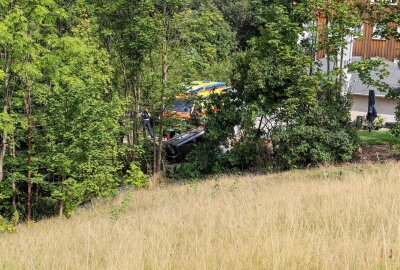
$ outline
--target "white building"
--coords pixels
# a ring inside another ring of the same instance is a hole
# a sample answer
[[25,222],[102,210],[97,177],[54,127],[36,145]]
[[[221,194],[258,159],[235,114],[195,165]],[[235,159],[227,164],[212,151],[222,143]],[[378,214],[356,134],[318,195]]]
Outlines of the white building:
[[[378,114],[382,116],[386,124],[387,123],[391,123],[396,121],[395,117],[395,113],[398,102],[397,100],[391,100],[385,97],[387,93],[379,91],[373,87],[369,87],[363,84],[357,74],[351,74],[350,79],[348,86],[348,94],[352,96],[353,104],[351,110],[351,116],[354,121],[358,116],[366,116],[368,107],[368,98],[369,90],[375,90],[376,100],[376,107]],[[382,81],[386,83],[393,88],[400,88],[400,70],[397,63],[384,60],[384,62],[388,65],[387,69],[390,75],[382,80]],[[372,74],[372,78],[376,80],[380,79],[376,74]],[[353,58],[353,61],[359,61],[361,58]]]
[[[395,116],[396,108],[398,104],[398,100],[391,100],[385,97],[387,93],[381,92],[374,88],[363,84],[357,73],[349,74],[345,65],[344,66],[344,72],[346,73],[345,80],[344,94],[347,94],[351,96],[353,102],[352,107],[350,112],[352,120],[356,120],[357,116],[366,116],[368,108],[368,100],[369,90],[375,90],[376,98],[376,107],[378,114],[383,117],[385,123],[391,123],[396,122]],[[388,67],[389,76],[380,81],[387,83],[392,88],[400,88],[400,71],[398,63],[385,60],[383,60]],[[326,57],[318,61],[321,65],[321,69],[326,72],[327,69],[327,62]],[[356,61],[360,61],[361,57],[354,57],[345,64],[347,64]],[[331,70],[338,67],[338,63],[331,62],[330,65]],[[380,80],[377,74],[372,73],[371,76],[373,80]]]

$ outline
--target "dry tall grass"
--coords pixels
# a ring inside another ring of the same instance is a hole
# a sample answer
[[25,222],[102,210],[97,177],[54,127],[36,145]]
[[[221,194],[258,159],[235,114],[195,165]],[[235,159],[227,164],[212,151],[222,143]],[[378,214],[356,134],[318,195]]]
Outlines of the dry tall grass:
[[112,204],[102,204],[90,210],[82,210],[69,220],[51,219],[29,226],[21,226],[15,234],[0,235],[0,269],[379,269],[398,269],[400,265],[400,167],[397,162],[384,165],[366,165],[348,168],[328,168],[305,171],[299,171],[267,176],[225,177],[198,183],[165,187],[147,191],[134,192]]

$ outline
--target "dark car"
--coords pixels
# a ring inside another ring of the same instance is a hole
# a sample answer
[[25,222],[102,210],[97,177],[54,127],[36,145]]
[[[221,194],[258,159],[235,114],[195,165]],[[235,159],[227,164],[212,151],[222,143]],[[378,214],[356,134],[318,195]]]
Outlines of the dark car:
[[166,151],[166,157],[168,161],[177,163],[183,161],[189,152],[193,150],[196,144],[201,143],[204,137],[204,130],[198,129],[182,135],[177,135],[165,143]]

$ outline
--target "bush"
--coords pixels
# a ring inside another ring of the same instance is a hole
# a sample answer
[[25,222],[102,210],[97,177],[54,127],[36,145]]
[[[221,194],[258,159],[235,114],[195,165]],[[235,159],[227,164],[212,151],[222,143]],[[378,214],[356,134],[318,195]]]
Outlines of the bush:
[[127,177],[126,175],[123,182],[123,186],[133,186],[138,189],[144,188],[148,187],[148,178],[139,168],[139,167],[134,164],[131,164],[130,168],[127,172]]
[[175,168],[174,171],[170,172],[169,177],[176,179],[196,179],[202,176],[207,175],[227,173],[242,172],[252,168],[264,168],[268,165],[270,165],[272,156],[270,151],[264,141],[260,139],[250,138],[234,143],[228,140],[227,145],[220,145],[207,141],[203,144],[199,145],[191,152],[186,160]]
[[17,211],[15,211],[12,217],[11,221],[9,221],[2,216],[0,214],[0,233],[5,232],[14,232],[15,228],[19,221],[19,215]]
[[392,135],[396,137],[400,137],[400,124],[397,124],[393,127],[392,127],[390,131]]
[[234,168],[238,169],[242,171],[247,169],[251,166],[256,164],[260,156],[259,153],[260,148],[258,144],[251,140],[245,140],[234,145],[232,149],[226,153],[224,160],[225,160],[225,166]]
[[382,128],[384,125],[384,118],[380,115],[378,115],[374,122],[374,126],[380,128]]
[[168,176],[177,180],[181,180],[194,179],[198,178],[203,175],[216,174],[220,173],[224,171],[221,167],[220,161],[222,153],[218,145],[214,146],[211,142],[207,141],[204,143],[196,146],[196,148],[192,151],[189,154],[185,161],[176,167]]
[[396,145],[392,145],[391,148],[391,154],[397,158],[400,159],[400,144],[394,144]]
[[298,126],[293,126],[276,130],[273,135],[274,150],[277,157],[277,162],[281,168],[287,169],[294,168],[303,167],[311,165],[323,164],[331,162],[345,162],[351,160],[356,149],[356,137],[354,133],[343,130],[331,130],[323,127],[300,125]]

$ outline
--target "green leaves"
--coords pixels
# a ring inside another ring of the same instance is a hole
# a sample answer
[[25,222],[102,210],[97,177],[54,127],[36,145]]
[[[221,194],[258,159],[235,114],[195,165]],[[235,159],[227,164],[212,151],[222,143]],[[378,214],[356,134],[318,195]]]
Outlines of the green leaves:
[[148,177],[135,165],[137,164],[131,164],[131,166],[127,173],[127,175],[125,179],[124,180],[124,185],[127,186],[134,186],[134,187],[139,189],[148,187]]
[[[32,203],[36,217],[53,212],[54,203],[41,207],[41,198],[56,198],[60,204],[65,203],[65,214],[70,215],[77,206],[96,196],[107,196],[116,191],[121,181],[114,180],[121,167],[119,160],[119,152],[120,127],[118,122],[123,116],[123,110],[118,97],[113,95],[111,82],[114,69],[110,64],[109,57],[95,33],[94,20],[87,17],[89,8],[86,3],[79,1],[18,1],[14,5],[0,6],[3,17],[0,23],[0,75],[2,99],[0,104],[8,104],[0,115],[0,130],[7,132],[5,166],[6,178],[2,183],[2,192],[8,196],[1,199],[0,206],[1,213],[8,211],[6,215],[10,217],[10,201],[14,194],[20,195],[15,199],[17,208],[23,215],[27,199],[26,188],[27,178],[39,199]],[[13,183],[17,184],[17,188],[24,187],[17,191],[12,190]],[[32,138],[30,150],[27,150],[28,138]],[[9,82],[7,92],[4,88],[6,78]],[[27,161],[28,154],[31,161],[29,167]],[[27,101],[32,102],[29,108]]]
[[214,80],[226,80],[229,75],[229,70],[222,67],[229,67],[229,57],[236,46],[234,34],[220,12],[213,5],[203,5],[197,10],[186,9],[174,16],[172,23],[174,29],[172,30],[171,45],[172,56],[174,60],[174,64],[171,68],[170,73],[176,82],[197,80],[203,78],[214,78]]
[[382,92],[387,92],[390,88],[390,86],[382,80],[390,75],[387,69],[388,65],[381,59],[361,59],[363,60],[353,62],[349,64],[349,72],[358,74],[363,84],[369,87],[373,87]]
[[15,120],[11,115],[7,113],[1,112],[0,115],[0,130],[5,130],[9,133],[15,130],[15,126],[16,121]]
[[8,221],[0,215],[0,233],[5,232],[13,232],[15,229],[15,227],[13,223]]

